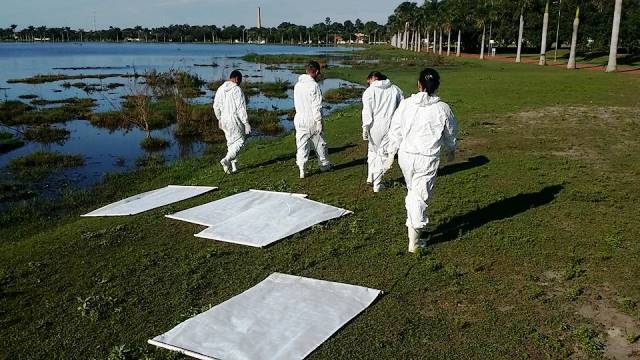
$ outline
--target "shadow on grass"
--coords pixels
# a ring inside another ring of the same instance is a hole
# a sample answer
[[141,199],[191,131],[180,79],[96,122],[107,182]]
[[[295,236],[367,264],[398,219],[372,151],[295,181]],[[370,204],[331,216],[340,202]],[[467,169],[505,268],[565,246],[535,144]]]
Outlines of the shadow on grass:
[[[442,167],[438,170],[437,176],[445,176],[454,174],[459,172],[468,170],[488,164],[490,161],[486,156],[482,155],[469,158],[464,162],[457,163],[446,165]],[[406,186],[405,178],[401,176],[393,181]]]
[[[261,163],[256,164],[246,167],[252,169],[275,164],[281,162],[288,161],[296,158],[296,154],[294,150],[293,152],[283,155],[279,156]],[[357,145],[350,143],[343,146],[337,147],[328,148],[328,154],[333,154],[341,152],[357,146]],[[312,150],[312,152],[311,157],[315,156],[314,155]]]
[[562,191],[564,187],[561,185],[553,185],[544,188],[538,192],[522,194],[496,202],[487,206],[453,218],[446,223],[439,226],[433,231],[428,243],[430,245],[454,240],[466,233],[494,221],[507,219],[534,208],[548,204],[554,201],[558,193]]
[[355,159],[346,163],[343,163],[334,165],[333,170],[341,170],[356,166],[365,165],[367,165],[367,158],[365,157],[363,158]]

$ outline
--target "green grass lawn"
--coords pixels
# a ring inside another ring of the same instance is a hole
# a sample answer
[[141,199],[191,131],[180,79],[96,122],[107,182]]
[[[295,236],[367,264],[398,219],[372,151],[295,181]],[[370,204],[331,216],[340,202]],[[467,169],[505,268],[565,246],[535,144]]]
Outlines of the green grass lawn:
[[[471,60],[460,60],[439,68],[442,76],[441,97],[452,105],[461,127],[457,162],[442,165],[430,211],[430,247],[420,255],[408,255],[403,200],[406,191],[397,165],[385,178],[386,190],[376,195],[364,184],[366,144],[361,141],[359,105],[335,113],[327,120],[327,139],[336,169],[329,173],[313,172],[300,181],[294,161],[294,135],[252,143],[241,156],[242,172],[225,177],[218,163],[220,146],[203,158],[180,161],[167,167],[149,167],[130,174],[111,176],[91,193],[71,192],[55,203],[25,203],[0,215],[0,358],[105,358],[148,357],[159,359],[180,357],[146,344],[146,340],[166,331],[180,322],[251,287],[274,271],[383,289],[384,296],[310,355],[312,359],[529,358],[603,357],[607,335],[601,318],[581,316],[586,306],[605,305],[615,313],[640,323],[640,256],[638,207],[640,182],[640,77]],[[263,250],[194,238],[201,227],[168,219],[162,216],[252,188],[307,193],[311,199],[354,210],[353,215],[316,226]],[[79,218],[80,214],[123,197],[169,184],[220,186],[220,191],[135,216],[116,218]],[[418,67],[393,65],[381,69],[408,94],[414,92]],[[326,75],[363,83],[371,67],[327,68]],[[639,345],[631,327],[624,335],[629,348]],[[399,50],[387,50],[379,56],[403,55]]]

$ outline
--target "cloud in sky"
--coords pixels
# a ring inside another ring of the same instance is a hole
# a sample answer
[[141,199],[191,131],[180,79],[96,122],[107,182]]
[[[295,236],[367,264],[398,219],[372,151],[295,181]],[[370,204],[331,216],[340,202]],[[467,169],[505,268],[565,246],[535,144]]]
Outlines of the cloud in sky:
[[104,28],[110,25],[124,27],[139,25],[150,27],[172,24],[192,24],[241,25],[254,26],[256,22],[256,10],[259,5],[262,9],[264,26],[276,26],[283,22],[289,22],[306,25],[321,22],[327,17],[340,22],[358,18],[365,22],[371,20],[384,24],[395,7],[403,1],[396,0],[261,0],[101,0],[66,0],[62,1],[42,0],[2,0],[4,9],[0,13],[0,27],[7,27],[11,24],[17,24],[21,27],[30,25],[65,26],[89,29],[93,29],[94,15],[97,28]]

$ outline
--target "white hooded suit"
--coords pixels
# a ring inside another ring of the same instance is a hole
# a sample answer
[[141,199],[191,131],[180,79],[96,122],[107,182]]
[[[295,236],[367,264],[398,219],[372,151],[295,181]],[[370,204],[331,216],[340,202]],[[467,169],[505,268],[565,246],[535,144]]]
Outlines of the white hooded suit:
[[363,105],[362,116],[363,138],[368,141],[368,171],[367,182],[377,185],[380,181],[384,170],[384,164],[386,160],[383,155],[384,151],[379,150],[388,146],[388,135],[393,115],[403,98],[402,91],[396,86],[392,84],[390,80],[377,80],[371,83],[364,93],[362,99]]
[[245,142],[245,135],[248,129],[250,130],[244,94],[238,85],[231,81],[225,81],[216,92],[213,105],[214,111],[219,123],[220,129],[224,132],[227,144],[227,153],[224,159],[230,163],[234,164],[237,157]]
[[395,113],[392,120],[389,136],[389,143],[386,156],[393,156],[397,151],[399,161],[406,183],[408,192],[404,202],[407,212],[406,226],[411,229],[422,230],[428,223],[428,217],[426,211],[429,201],[432,195],[440,159],[440,149],[443,145],[448,153],[454,152],[456,145],[457,125],[456,120],[449,106],[436,96],[431,96],[424,92],[420,92],[402,101]]
[[327,156],[326,142],[323,137],[323,123],[321,111],[322,107],[322,93],[319,86],[313,77],[303,73],[299,78],[294,88],[294,102],[296,113],[294,118],[294,122],[296,133],[296,144],[297,148],[296,159],[296,163],[302,170],[309,157],[310,150],[313,147],[317,155],[321,167],[325,167],[330,166]]

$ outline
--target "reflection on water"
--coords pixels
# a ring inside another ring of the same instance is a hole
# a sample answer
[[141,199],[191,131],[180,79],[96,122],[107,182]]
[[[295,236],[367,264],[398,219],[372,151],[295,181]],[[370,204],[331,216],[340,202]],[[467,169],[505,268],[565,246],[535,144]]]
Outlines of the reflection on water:
[[[272,82],[280,80],[296,83],[298,75],[286,68],[275,68],[243,61],[238,57],[252,52],[264,54],[313,54],[351,50],[347,49],[282,46],[169,44],[48,44],[0,43],[0,95],[5,99],[17,99],[22,95],[37,95],[40,99],[57,100],[73,97],[96,99],[95,111],[118,110],[123,96],[131,94],[134,87],[133,78],[113,77],[100,80],[96,79],[71,80],[66,82],[78,82],[105,87],[113,83],[120,83],[125,85],[105,91],[86,92],[79,88],[64,86],[65,80],[41,84],[9,84],[6,80],[30,77],[37,74],[140,74],[153,69],[161,72],[173,69],[191,72],[208,81],[226,78],[233,69],[240,69],[248,82]],[[59,181],[68,182],[81,187],[87,187],[100,181],[106,173],[129,171],[135,167],[135,161],[146,153],[139,145],[146,133],[138,129],[111,131],[94,127],[86,120],[75,120],[53,126],[67,129],[71,134],[68,140],[62,144],[40,144],[33,142],[6,154],[0,154],[0,178],[11,177],[5,166],[11,159],[39,150],[56,151],[72,154],[84,154],[85,167],[66,170],[48,179],[49,185]],[[151,132],[154,136],[172,140],[170,146],[160,151],[168,161],[202,154],[207,145],[199,141],[175,138],[173,134],[174,126]],[[288,90],[289,98],[269,98],[261,94],[250,97],[248,107],[272,110],[293,108],[293,90]],[[338,79],[326,79],[320,84],[323,91],[351,84]],[[204,88],[205,94],[193,100],[198,103],[211,103],[214,92]],[[292,123],[283,118],[282,124],[285,129],[292,130]],[[326,106],[325,111],[329,112],[345,104]],[[217,64],[218,66],[196,66],[196,64]]]

